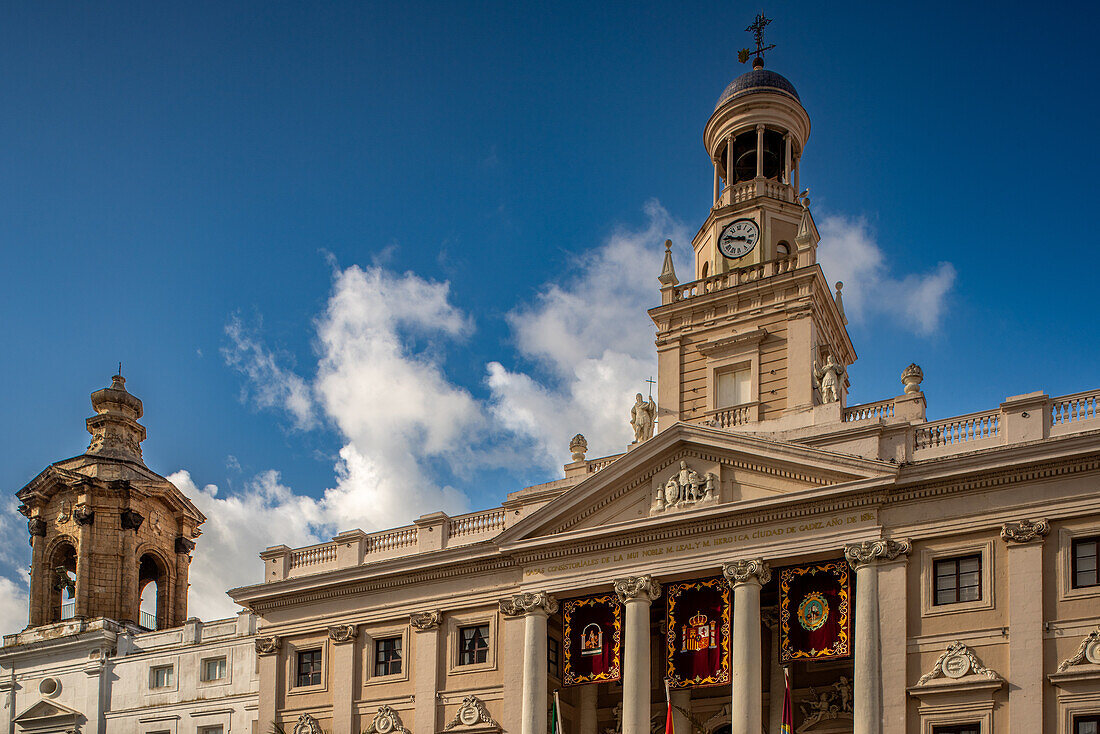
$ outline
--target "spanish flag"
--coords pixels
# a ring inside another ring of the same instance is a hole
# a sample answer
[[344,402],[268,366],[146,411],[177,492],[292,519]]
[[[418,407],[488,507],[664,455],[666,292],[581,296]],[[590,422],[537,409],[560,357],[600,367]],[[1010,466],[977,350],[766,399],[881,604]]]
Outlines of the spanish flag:
[[673,711],[671,702],[669,682],[667,677],[664,682],[665,684],[667,711],[665,729],[665,734],[675,734],[674,730]]
[[794,730],[792,705],[791,700],[791,689],[790,685],[789,668],[783,667],[785,688],[782,716],[782,722],[780,728],[780,734],[793,734]]

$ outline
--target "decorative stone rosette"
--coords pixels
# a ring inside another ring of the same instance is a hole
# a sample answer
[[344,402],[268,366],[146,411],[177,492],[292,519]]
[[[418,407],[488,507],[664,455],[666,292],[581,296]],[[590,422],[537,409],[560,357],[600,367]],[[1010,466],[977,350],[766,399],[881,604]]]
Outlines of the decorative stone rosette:
[[384,705],[379,707],[370,724],[364,731],[363,734],[412,734],[404,725],[398,713],[388,705]]
[[255,649],[257,654],[261,656],[275,654],[279,651],[281,644],[281,639],[275,635],[270,637],[257,637],[255,640]]
[[625,603],[630,600],[641,598],[651,602],[661,596],[661,585],[650,576],[641,576],[618,579],[613,582],[613,588],[620,601]]
[[293,730],[293,734],[323,734],[323,731],[318,722],[314,717],[308,714],[301,714]]
[[552,614],[558,610],[558,604],[556,599],[545,592],[527,592],[499,601],[499,608],[501,613],[507,616],[521,616],[534,613]]
[[479,698],[473,695],[467,695],[463,700],[452,721],[445,726],[445,731],[475,728],[479,730],[492,729],[499,731],[501,727],[492,717],[485,705]]
[[918,680],[917,686],[923,686],[936,679],[945,678],[955,680],[968,676],[980,676],[995,681],[1002,681],[1001,676],[983,665],[972,650],[966,645],[958,640],[950,643],[944,653],[940,655],[933,667]]
[[1044,519],[1036,520],[1030,520],[1026,520],[1008,522],[1002,525],[1001,538],[1007,542],[1020,544],[1024,544],[1044,537],[1050,532],[1050,526],[1048,521]]
[[439,610],[431,610],[427,611],[415,612],[410,615],[410,623],[413,628],[419,631],[428,631],[436,629],[442,624],[443,612]]
[[771,569],[762,558],[738,560],[724,565],[723,574],[731,586],[750,582],[755,580],[762,586],[768,583],[771,578]]
[[910,540],[906,539],[897,540],[888,538],[873,540],[845,546],[844,551],[845,557],[849,564],[855,569],[883,560],[890,561],[895,559],[901,555],[908,555],[912,549],[912,544]]
[[357,625],[350,624],[330,626],[328,630],[329,639],[336,643],[345,643],[354,641],[357,637],[358,629]]

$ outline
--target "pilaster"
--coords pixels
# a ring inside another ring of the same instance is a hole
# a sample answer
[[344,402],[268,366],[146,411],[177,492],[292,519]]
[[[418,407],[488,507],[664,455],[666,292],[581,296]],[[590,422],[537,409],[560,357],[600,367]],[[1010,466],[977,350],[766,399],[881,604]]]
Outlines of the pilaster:
[[332,677],[333,725],[334,731],[356,731],[354,704],[354,693],[357,685],[355,660],[356,642],[358,635],[358,627],[352,624],[329,626],[328,632],[332,654]]
[[1043,664],[1043,591],[1041,587],[1044,538],[1051,528],[1046,520],[1022,520],[1005,523],[1001,530],[1001,536],[1007,546],[1009,643],[1009,730],[1014,733],[1037,732],[1043,730],[1043,691],[1044,687]]
[[438,694],[438,674],[440,653],[440,636],[439,631],[443,617],[442,611],[430,610],[411,614],[410,623],[413,630],[414,668],[414,719],[416,731],[434,734],[439,726],[437,698]]
[[271,729],[276,722],[276,711],[277,695],[282,683],[279,678],[279,663],[281,644],[281,639],[275,636],[261,637],[255,638],[259,684],[258,707],[258,730],[263,731]]

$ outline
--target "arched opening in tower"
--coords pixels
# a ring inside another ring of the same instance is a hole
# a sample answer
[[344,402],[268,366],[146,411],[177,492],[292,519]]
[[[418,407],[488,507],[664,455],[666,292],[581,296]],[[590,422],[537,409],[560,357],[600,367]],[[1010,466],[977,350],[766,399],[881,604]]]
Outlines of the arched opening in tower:
[[166,620],[166,604],[168,587],[167,580],[167,575],[160,561],[155,555],[146,553],[139,559],[139,604],[138,625],[145,629],[154,630],[164,628]]
[[54,549],[49,563],[52,579],[50,594],[51,621],[55,622],[69,619],[75,616],[76,598],[77,556],[75,547],[70,542],[63,542]]

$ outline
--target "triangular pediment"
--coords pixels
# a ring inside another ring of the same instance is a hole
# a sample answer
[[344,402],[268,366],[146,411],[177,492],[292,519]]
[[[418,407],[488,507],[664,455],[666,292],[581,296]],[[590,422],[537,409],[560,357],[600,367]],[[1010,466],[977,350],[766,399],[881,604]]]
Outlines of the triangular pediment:
[[840,454],[790,442],[777,441],[693,424],[679,423],[633,449],[508,530],[497,539],[502,545],[545,536],[666,518],[675,522],[693,513],[735,511],[740,507],[789,499],[798,494],[871,481],[891,480],[898,468],[891,463]]
[[45,700],[40,700],[14,719],[14,722],[25,726],[52,723],[76,723],[84,716],[79,712],[56,702]]

